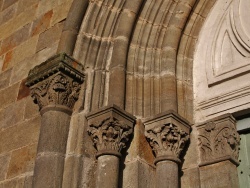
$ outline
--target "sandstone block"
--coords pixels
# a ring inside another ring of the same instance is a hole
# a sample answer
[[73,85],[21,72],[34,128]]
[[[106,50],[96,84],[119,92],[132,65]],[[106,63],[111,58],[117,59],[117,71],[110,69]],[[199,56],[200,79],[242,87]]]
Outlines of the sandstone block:
[[24,114],[24,110],[25,100],[21,100],[21,101],[14,103],[13,103],[7,107],[1,110],[0,111],[0,130],[2,130],[12,126],[22,121],[23,119]]
[[17,8],[17,4],[13,4],[15,5],[9,7],[0,13],[0,25],[4,24],[4,23],[13,18],[16,12]]
[[7,8],[17,2],[19,0],[4,0],[3,6],[2,9],[3,10]]
[[27,40],[30,35],[30,30],[31,24],[26,24],[26,25],[14,33],[10,36],[3,40],[2,45],[0,50],[0,54],[2,54],[8,51],[21,44],[22,43]]
[[16,100],[19,86],[19,83],[15,83],[17,84],[12,85],[9,87],[5,89],[0,91],[0,101],[1,101],[0,105],[0,109],[5,107],[10,104]]
[[37,3],[38,5],[39,0],[19,0],[18,5],[17,11],[17,15],[25,11],[32,6],[36,5]]
[[36,51],[39,51],[47,47],[50,47],[51,45],[52,44],[59,40],[61,35],[63,24],[64,23],[59,23],[57,24],[51,28],[40,34],[38,42],[36,49]]
[[0,90],[1,90],[7,87],[8,86],[9,86],[11,74],[12,73],[12,69],[10,69],[6,71],[1,73],[0,76]]
[[13,126],[0,132],[0,153],[7,152],[14,150],[26,145],[37,142],[40,128],[40,117],[36,117],[36,118],[24,122],[15,126]]
[[10,159],[10,154],[3,154],[5,155],[0,155],[0,167],[1,165],[0,172],[0,181],[4,180],[6,177],[7,172]]
[[34,21],[32,26],[31,33],[32,36],[42,33],[44,31],[49,27],[50,23],[53,13],[53,11],[51,10],[49,11]]
[[33,144],[16,150],[12,152],[11,157],[7,175],[7,178],[12,178],[19,175],[24,173],[33,171],[35,158],[36,154],[37,146],[37,144]]

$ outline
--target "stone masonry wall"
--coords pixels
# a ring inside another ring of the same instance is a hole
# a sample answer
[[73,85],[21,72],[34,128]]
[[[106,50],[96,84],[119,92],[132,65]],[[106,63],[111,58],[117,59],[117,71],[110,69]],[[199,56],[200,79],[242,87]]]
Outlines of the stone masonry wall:
[[27,76],[30,69],[44,61],[56,53],[57,48],[64,22],[71,4],[73,0],[0,0],[0,187],[31,187],[31,183],[33,172],[34,164],[40,127],[40,117],[37,105],[33,104],[28,88],[24,84]]

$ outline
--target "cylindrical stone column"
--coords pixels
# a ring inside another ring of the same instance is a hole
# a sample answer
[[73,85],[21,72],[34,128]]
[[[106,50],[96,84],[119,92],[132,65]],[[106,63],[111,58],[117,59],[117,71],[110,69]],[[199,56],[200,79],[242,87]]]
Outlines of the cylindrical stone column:
[[96,188],[117,188],[119,183],[119,163],[122,149],[125,148],[130,136],[133,132],[133,128],[135,120],[135,117],[129,114],[115,105],[111,105],[103,108],[95,112],[91,112],[87,117],[89,127],[88,132],[92,139],[95,147],[98,151],[96,155],[97,161],[97,167]]
[[173,161],[167,160],[163,160],[165,161],[160,161],[156,163],[156,187],[159,188],[163,187],[168,188],[179,188],[179,182],[178,163]]
[[96,188],[116,188],[118,187],[119,167],[119,157],[112,155],[103,155],[98,157],[97,170]]
[[145,126],[145,134],[148,141],[156,157],[154,162],[156,166],[156,188],[179,188],[179,165],[180,161],[179,156],[189,138],[190,127],[187,121],[180,117],[179,115],[172,111],[164,113],[160,114],[151,119],[144,122]]
[[33,188],[60,188],[62,185],[63,172],[64,168],[64,163],[69,127],[73,107],[78,98],[81,85],[84,78],[82,66],[65,54],[59,54],[49,59],[45,62],[31,70],[28,77],[26,85],[30,87],[31,91],[31,95],[35,103],[39,105],[41,117],[41,126],[36,159],[35,164],[33,180]]

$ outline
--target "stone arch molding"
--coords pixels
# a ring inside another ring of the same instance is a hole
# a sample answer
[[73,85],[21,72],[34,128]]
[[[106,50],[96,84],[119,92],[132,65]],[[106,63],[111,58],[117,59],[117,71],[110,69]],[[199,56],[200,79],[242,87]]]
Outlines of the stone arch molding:
[[250,14],[246,7],[250,7],[250,2],[247,0],[232,0],[228,1],[218,1],[210,16],[211,17],[208,21],[204,30],[207,35],[208,40],[207,45],[208,46],[206,56],[206,69],[208,85],[211,86],[236,77],[249,72],[250,70],[250,59],[249,61],[250,53],[250,27],[247,19],[249,18]]

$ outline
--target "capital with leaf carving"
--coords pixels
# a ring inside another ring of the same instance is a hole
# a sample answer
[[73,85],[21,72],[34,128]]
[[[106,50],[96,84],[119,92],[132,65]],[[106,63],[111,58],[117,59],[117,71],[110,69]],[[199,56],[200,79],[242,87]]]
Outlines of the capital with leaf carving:
[[239,165],[238,159],[239,155],[240,138],[236,128],[236,121],[231,114],[226,114],[219,117],[212,119],[197,126],[198,132],[199,132],[198,139],[199,141],[200,159],[201,157],[200,166],[202,166],[226,160],[229,160],[235,164]]
[[144,122],[145,128],[145,135],[156,157],[155,164],[160,161],[165,160],[169,160],[174,161],[180,163],[179,156],[186,144],[189,139],[189,135],[191,127],[188,122],[173,111],[169,111],[158,115]]
[[41,114],[45,107],[48,108],[61,108],[59,109],[70,113],[75,103],[78,99],[79,94],[81,86],[84,80],[83,66],[71,57],[64,53],[60,53],[52,57],[43,63],[33,68],[29,73],[26,84],[31,90],[31,96],[36,104],[38,104]]
[[128,142],[130,137],[133,132],[133,128],[135,121],[135,117],[126,112],[115,105],[111,105],[103,108],[95,112],[92,112],[86,116],[88,122],[88,126],[89,126],[87,131],[91,138],[94,146],[98,151],[96,155],[98,157],[102,155],[112,155],[121,156],[121,150],[126,147],[127,142]]

